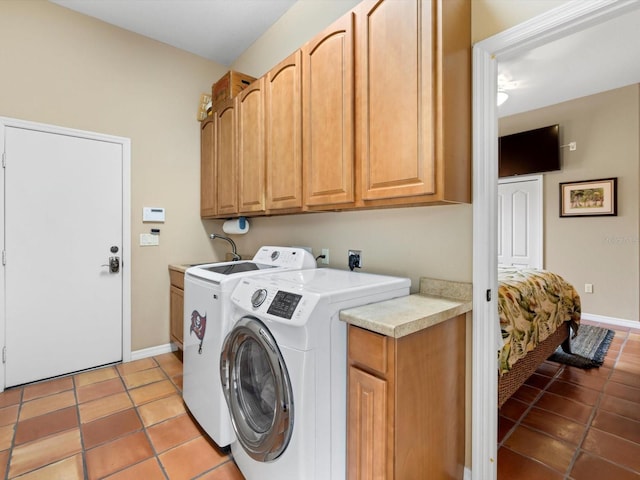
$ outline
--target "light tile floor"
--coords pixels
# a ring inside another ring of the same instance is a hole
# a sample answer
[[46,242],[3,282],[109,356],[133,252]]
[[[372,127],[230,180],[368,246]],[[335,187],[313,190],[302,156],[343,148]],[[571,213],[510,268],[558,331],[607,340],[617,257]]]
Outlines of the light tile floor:
[[0,478],[28,480],[45,479],[137,479],[151,480],[162,479],[244,480],[229,455],[211,442],[187,412],[181,397],[182,379],[182,363],[178,354],[169,353],[150,358],[9,389],[0,395]]

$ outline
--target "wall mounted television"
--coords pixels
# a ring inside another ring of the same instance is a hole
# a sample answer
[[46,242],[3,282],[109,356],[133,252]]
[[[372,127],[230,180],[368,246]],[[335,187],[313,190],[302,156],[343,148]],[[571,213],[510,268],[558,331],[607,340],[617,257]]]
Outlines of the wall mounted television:
[[505,177],[561,170],[560,155],[559,126],[557,124],[531,130],[499,137],[499,177]]

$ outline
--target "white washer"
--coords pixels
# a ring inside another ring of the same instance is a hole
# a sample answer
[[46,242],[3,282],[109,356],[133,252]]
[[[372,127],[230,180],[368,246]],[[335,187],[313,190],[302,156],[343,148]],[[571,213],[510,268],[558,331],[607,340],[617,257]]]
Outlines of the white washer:
[[235,438],[221,387],[219,373],[219,364],[222,342],[230,327],[229,310],[229,298],[233,289],[241,278],[278,271],[315,268],[316,263],[312,254],[301,248],[262,246],[252,260],[199,265],[187,269],[185,273],[184,306],[183,389],[183,398],[190,412],[208,435],[221,447],[229,445]]
[[346,476],[346,324],[338,319],[340,310],[410,294],[410,279],[324,268],[320,269],[269,274],[241,279],[231,297],[233,326],[224,343],[220,364],[220,375],[236,438],[231,444],[232,454],[246,480],[344,480]]

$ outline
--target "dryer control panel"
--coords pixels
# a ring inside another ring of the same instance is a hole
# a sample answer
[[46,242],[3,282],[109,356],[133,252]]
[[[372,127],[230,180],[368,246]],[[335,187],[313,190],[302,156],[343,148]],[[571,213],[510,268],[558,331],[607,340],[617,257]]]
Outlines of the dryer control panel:
[[302,298],[301,295],[278,290],[276,293],[266,313],[288,319],[291,319],[296,308]]
[[263,318],[295,325],[304,325],[315,309],[319,300],[318,296],[309,292],[298,292],[283,288],[283,286],[273,282],[262,281],[259,277],[242,279],[232,293],[232,303],[248,312],[257,315]]

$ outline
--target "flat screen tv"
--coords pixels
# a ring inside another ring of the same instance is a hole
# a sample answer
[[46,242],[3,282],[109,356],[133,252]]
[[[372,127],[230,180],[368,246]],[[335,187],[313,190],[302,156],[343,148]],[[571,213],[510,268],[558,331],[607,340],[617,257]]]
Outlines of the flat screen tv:
[[499,137],[499,177],[504,177],[538,173],[552,171],[561,169],[560,158],[559,124]]

